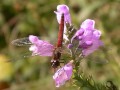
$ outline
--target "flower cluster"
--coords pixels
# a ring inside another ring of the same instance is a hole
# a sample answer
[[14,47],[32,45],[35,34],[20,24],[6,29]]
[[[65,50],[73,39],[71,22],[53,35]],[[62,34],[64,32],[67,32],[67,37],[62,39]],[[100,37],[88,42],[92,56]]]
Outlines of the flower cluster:
[[[76,39],[79,43],[78,47],[77,48],[81,50],[81,54],[84,56],[87,56],[96,50],[101,46],[104,44],[100,41],[101,32],[98,30],[94,28],[95,24],[95,21],[90,19],[87,19],[81,24],[80,29],[78,29],[72,38],[69,38],[70,40],[69,39],[70,43],[68,44],[68,48],[71,49],[76,46],[74,46],[74,42]],[[68,6],[64,5],[58,5],[57,8],[57,12],[55,11],[57,18],[59,24],[60,22],[61,14],[64,13],[65,20],[64,24],[65,22],[65,27],[68,22],[69,25],[73,24],[71,23],[71,19]],[[66,34],[67,31],[65,30],[67,30],[66,27],[64,31],[65,33],[63,34]],[[68,37],[64,35],[65,36],[64,39],[65,39],[67,38],[68,40]]]
[[94,28],[95,22],[94,20],[88,19],[84,21],[81,25],[80,29],[76,32],[71,41],[72,44],[74,41],[74,40],[78,40],[79,43],[78,48],[81,48],[82,50],[82,55],[86,56],[90,54],[100,47],[101,46],[104,44],[99,40],[101,35],[101,32],[98,30]]
[[[37,36],[30,35],[29,38],[29,40],[33,45],[30,46],[29,50],[33,52],[32,54],[33,56],[37,55],[42,56],[52,56],[53,54],[53,52],[54,46],[48,42],[47,41],[39,40]],[[70,61],[70,62],[61,68],[57,70],[53,77],[54,81],[55,79],[56,87],[58,87],[64,84],[66,81],[70,79],[72,75],[72,71],[73,67],[72,66],[73,60]]]
[[[56,13],[58,23],[60,24],[61,16],[63,13],[64,15],[64,39],[68,40],[69,42],[68,46],[69,50],[71,50],[75,53],[73,49],[75,47],[80,50],[82,51],[79,53],[85,56],[87,56],[96,50],[102,45],[103,45],[101,41],[99,40],[101,35],[101,32],[94,27],[95,25],[95,21],[90,19],[87,19],[81,24],[80,29],[79,29],[75,32],[71,38],[70,38],[67,36],[66,35],[67,29],[66,24],[69,24],[70,27],[72,25],[71,20],[70,14],[69,11],[69,7],[65,5],[58,5],[57,7],[57,11],[54,11],[55,15]],[[38,39],[38,37],[31,35],[29,36],[29,40],[33,45],[28,49],[33,52],[32,56],[36,55],[45,56],[52,56],[53,52],[54,46],[48,42],[41,40]],[[72,74],[73,66],[72,67],[73,59],[72,61],[73,57],[70,62],[61,68],[57,70],[57,71],[53,76],[53,78],[56,84],[56,87],[58,87],[62,85],[68,80],[71,78]],[[74,44],[75,40],[76,41],[78,42],[78,45],[77,48]]]

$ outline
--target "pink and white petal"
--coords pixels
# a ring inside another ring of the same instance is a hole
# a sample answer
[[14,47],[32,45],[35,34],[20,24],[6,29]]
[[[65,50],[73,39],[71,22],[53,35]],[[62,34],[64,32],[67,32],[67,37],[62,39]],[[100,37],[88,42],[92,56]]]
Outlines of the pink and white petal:
[[29,41],[34,44],[35,43],[39,40],[37,36],[31,35],[29,35]]
[[31,45],[29,48],[29,51],[35,51],[36,50],[36,46],[35,45]]
[[28,49],[33,52],[32,55],[35,56],[33,55],[47,56],[52,56],[53,52],[54,46],[48,42],[47,41],[39,40],[38,37],[31,35],[30,34],[29,39],[33,44],[34,45],[30,45],[32,46]]
[[73,61],[70,61],[70,62],[61,68],[57,70],[58,71],[54,74],[53,79],[55,80],[56,86],[56,87],[60,87],[62,85],[68,80],[70,79],[72,75],[72,69],[73,71],[72,66]]
[[72,64],[68,64],[70,65],[66,65],[64,68],[64,69],[66,72],[67,76],[67,80],[69,80],[70,79],[72,75],[72,71],[73,69]]
[[81,28],[85,29],[92,30],[94,29],[95,21],[90,19],[86,19],[81,25]]
[[64,12],[64,19],[65,23],[69,23],[71,26],[71,19],[69,11],[69,7],[68,6],[63,4],[64,5],[58,5],[57,7],[57,11],[54,11],[55,15],[56,13],[58,23],[60,24],[61,18],[61,16]]
[[65,18],[65,23],[67,23],[71,25],[71,17],[69,12],[68,14],[64,14]]
[[62,14],[56,11],[53,12],[56,14],[56,15],[58,23],[60,24],[61,20],[61,16]]
[[67,5],[61,4],[63,5],[58,5],[57,7],[57,11],[65,14],[68,13],[69,13],[69,7]]
[[[69,23],[71,26],[71,18],[69,12],[68,14],[64,14],[64,19],[65,23]],[[54,11],[54,12],[56,15],[58,23],[60,24],[61,20],[61,17],[62,13]]]
[[92,47],[91,45],[89,48],[85,49],[82,50],[83,55],[86,56],[87,56],[92,53],[99,48],[102,44],[103,43],[99,40],[95,40],[97,41],[93,41]]
[[38,48],[40,48],[39,51],[40,52],[39,55],[42,56],[52,56],[53,55],[53,51],[54,47],[52,44],[45,43],[43,44]]
[[59,87],[64,84],[67,78],[67,76],[63,68],[61,68],[54,74],[53,78],[55,81],[56,87]]
[[101,31],[97,30],[96,29],[93,33],[95,37],[99,39],[101,35]]

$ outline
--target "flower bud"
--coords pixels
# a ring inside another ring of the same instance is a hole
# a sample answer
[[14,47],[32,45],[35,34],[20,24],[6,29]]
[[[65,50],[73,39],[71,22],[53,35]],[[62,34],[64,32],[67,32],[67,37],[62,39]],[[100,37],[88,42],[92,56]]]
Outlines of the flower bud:
[[70,49],[73,47],[73,44],[68,44],[67,48]]

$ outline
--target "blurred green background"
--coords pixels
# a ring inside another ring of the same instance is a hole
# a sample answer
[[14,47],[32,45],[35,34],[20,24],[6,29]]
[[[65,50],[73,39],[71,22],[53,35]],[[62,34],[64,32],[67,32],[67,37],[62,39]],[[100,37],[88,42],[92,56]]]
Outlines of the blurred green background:
[[[81,70],[88,75],[88,74],[93,76],[94,80],[98,83],[104,83],[108,81],[111,81],[120,88],[120,19],[120,0],[0,0],[0,90],[2,90],[2,88],[7,88],[7,87],[11,90],[55,90],[55,86],[53,81],[52,78],[53,73],[50,65],[50,61],[51,57],[50,58],[46,57],[38,57],[40,56],[24,58],[29,53],[28,48],[29,47],[16,47],[11,44],[11,41],[15,39],[24,37],[28,37],[29,34],[40,36],[43,40],[54,41],[54,45],[56,40],[58,29],[58,24],[56,19],[56,15],[54,13],[58,4],[63,4],[63,3],[69,6],[73,25],[78,29],[81,23],[81,22],[88,18],[93,19],[97,22],[96,23],[95,27],[100,30],[102,31],[102,36],[101,38],[104,43],[104,48],[102,48],[92,54],[83,60],[81,64]],[[76,89],[68,84],[67,84],[57,90],[74,90]],[[13,60],[13,62],[7,62],[7,60]]]

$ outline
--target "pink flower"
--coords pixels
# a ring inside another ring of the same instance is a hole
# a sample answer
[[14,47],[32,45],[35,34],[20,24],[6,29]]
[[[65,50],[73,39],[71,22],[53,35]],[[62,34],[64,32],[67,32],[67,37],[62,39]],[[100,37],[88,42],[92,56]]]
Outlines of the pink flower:
[[82,24],[80,28],[75,34],[72,39],[71,42],[75,39],[77,39],[79,42],[79,48],[83,49],[82,50],[82,54],[85,56],[86,56],[92,53],[96,50],[101,46],[104,44],[100,41],[101,32],[98,30],[94,28],[95,22],[94,20],[88,19],[86,20],[82,23]]
[[67,64],[61,68],[57,70],[57,71],[53,76],[54,81],[55,80],[56,87],[60,87],[60,86],[65,84],[65,82],[71,78],[72,74],[73,67],[72,66],[73,60],[71,61]]
[[54,46],[48,42],[47,41],[39,40],[37,36],[30,35],[29,38],[29,40],[33,45],[30,46],[29,50],[33,52],[32,55],[35,56],[33,55],[47,56],[52,56],[53,52]]
[[64,33],[63,38],[68,41],[68,39],[66,35],[66,24],[67,22],[70,26],[71,24],[71,17],[69,11],[69,7],[67,5],[61,4],[63,5],[58,5],[57,7],[57,11],[54,11],[54,12],[56,15],[58,23],[60,24],[61,20],[61,15],[64,14]]
[[57,17],[57,20],[60,25],[61,15],[64,14],[65,19],[65,23],[69,23],[71,26],[71,19],[69,11],[69,7],[68,6],[63,4],[64,5],[58,5],[57,7],[57,11],[54,11]]

